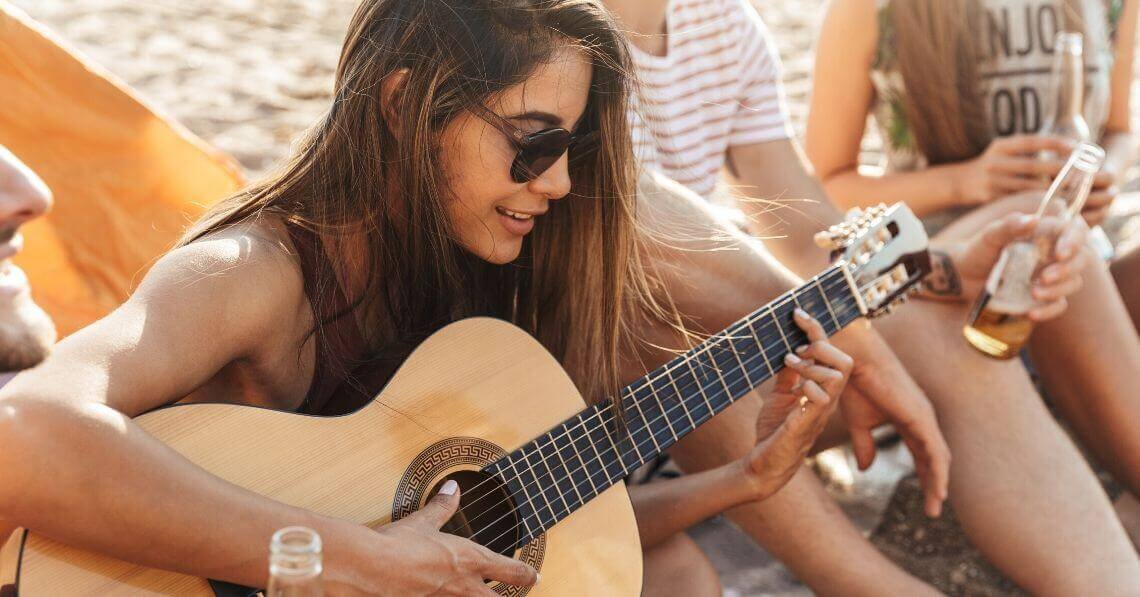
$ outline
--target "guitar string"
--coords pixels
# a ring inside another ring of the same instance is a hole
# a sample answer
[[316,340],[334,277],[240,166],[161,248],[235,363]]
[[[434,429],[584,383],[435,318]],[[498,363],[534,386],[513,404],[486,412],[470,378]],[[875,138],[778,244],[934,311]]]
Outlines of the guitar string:
[[[594,450],[596,457],[584,460],[579,456],[581,464],[577,469],[570,471],[567,466],[563,468],[567,470],[567,477],[574,492],[581,494],[577,490],[579,486],[584,486],[586,483],[579,483],[574,480],[573,474],[580,471],[585,472],[586,480],[595,491],[595,496],[601,493],[593,482],[596,475],[588,471],[587,465],[597,462],[603,464],[599,471],[605,476],[605,482],[612,484],[613,480],[609,475],[608,471],[605,467],[605,453],[611,453],[618,457],[618,461],[622,467],[626,467],[625,457],[631,454],[637,454],[640,463],[643,458],[640,453],[639,448],[644,444],[648,447],[648,442],[638,442],[634,439],[633,446],[633,450],[628,450],[619,454],[616,446],[616,442],[612,442],[612,436],[608,436],[612,447],[605,447],[599,451],[591,439],[591,446]],[[537,522],[537,526],[544,531],[542,517],[540,513],[541,508],[534,505],[534,499],[526,489],[532,485],[537,485],[544,480],[534,471],[537,464],[531,465],[528,459],[524,461],[529,467],[526,472],[530,472],[534,481],[527,483],[522,475],[516,470],[519,480],[520,489],[526,502],[532,509],[533,515],[529,516],[524,516],[519,523],[508,529],[492,540],[492,542],[496,541],[504,535],[516,529],[521,525],[527,526],[528,530],[530,526],[529,522],[532,518]],[[561,488],[558,483],[558,479],[548,463],[546,476],[553,484],[559,498],[563,501],[564,512],[562,519],[569,515],[572,511]],[[499,505],[507,502],[516,497],[518,492],[511,491],[508,497],[477,515],[468,522],[468,527],[472,526],[474,522]],[[678,408],[682,408],[686,405],[680,402],[675,405],[663,411],[661,415],[647,422],[650,426],[658,420],[664,418],[668,421],[669,414]],[[545,490],[540,489],[539,492],[546,501],[547,508],[550,512],[555,523],[560,520],[559,515],[555,514],[554,509],[551,504],[555,501],[550,499]],[[585,421],[583,423],[601,416],[609,415],[609,422],[613,420],[612,412],[610,409],[611,403],[600,409]],[[728,395],[728,402],[731,403],[734,398],[728,393],[732,391],[727,388],[728,383],[721,381],[725,387],[725,392],[718,389],[712,393],[712,400],[718,400],[723,396]],[[851,312],[857,312],[857,304],[841,304],[840,314],[845,317]],[[509,511],[474,533],[475,536],[486,531],[511,513]],[[694,423],[694,427],[703,423],[716,414],[711,408],[710,402],[710,410],[705,416],[701,417],[700,423]],[[759,343],[766,354],[768,347],[763,345],[769,340],[775,338],[774,334],[769,333],[764,336],[764,340]],[[747,377],[746,371],[742,371],[743,378],[732,383],[735,385],[741,381],[746,381],[749,386],[755,385]],[[538,444],[537,449],[545,464],[545,458],[541,451],[544,446]],[[838,326],[838,317],[834,322],[837,326],[833,333],[837,332],[843,326]],[[554,440],[550,440],[549,446],[553,445],[556,451],[558,447]],[[656,445],[656,440],[650,436],[649,441]],[[575,508],[579,507],[586,502],[582,500]],[[646,431],[647,435],[653,436],[653,431]],[[746,393],[751,387],[742,391],[740,395]],[[751,357],[749,361],[753,361],[757,357]],[[584,487],[584,490],[589,491],[590,487]],[[709,398],[706,394],[705,398],[707,403]],[[468,509],[475,504],[469,504]],[[835,311],[831,311],[834,316]]]
[[[796,289],[788,291],[767,305],[751,313],[746,317],[736,322],[701,345],[698,351],[675,364],[666,364],[661,371],[655,370],[634,384],[641,384],[635,389],[631,389],[633,384],[622,389],[620,393],[627,393],[636,400],[636,394],[669,374],[683,363],[688,363],[691,359],[708,350],[720,343],[711,341],[719,336],[723,339],[734,339],[733,335],[721,336],[724,334],[739,327],[752,324],[761,317],[773,315],[769,320],[764,322],[760,331],[760,338],[751,332],[758,345],[764,352],[763,358],[767,362],[765,343],[783,332],[779,329],[779,324],[774,319],[774,309],[786,306],[788,298],[796,302],[796,291],[800,289],[807,289],[815,285],[820,291],[820,297],[826,297],[827,293],[842,287],[846,280],[845,276],[840,275],[835,280],[826,280],[826,288],[824,282],[827,277],[837,273],[842,274],[841,270],[835,268],[821,273]],[[576,432],[591,419],[595,417],[600,413],[596,413],[590,417],[581,421],[573,427],[566,428],[560,435],[551,437],[550,443],[554,444],[557,440],[566,437],[572,432]],[[493,482],[495,478],[489,478],[464,491],[469,493],[476,490],[485,484]],[[533,472],[534,467],[527,462],[524,455],[524,462],[530,467],[524,470],[531,473],[536,480],[533,484],[537,484],[537,476]],[[467,504],[468,508],[472,507],[486,496],[493,495],[488,493]],[[520,489],[525,490],[529,484],[524,484],[521,478],[521,473],[516,469],[514,473],[520,477]],[[665,416],[663,415],[646,422],[647,426]],[[774,325],[777,329],[777,334],[773,334],[767,329]],[[831,307],[825,298],[824,303],[830,313]],[[540,446],[538,455],[542,457]],[[738,361],[743,368],[745,363]],[[650,431],[651,439],[655,440]],[[773,370],[772,375],[776,374]]]
[[[649,437],[649,442],[644,441],[639,442],[634,441],[632,450],[627,450],[618,455],[616,448],[616,442],[612,442],[612,437],[610,437],[612,446],[606,446],[599,450],[597,446],[590,440],[591,447],[595,450],[596,457],[583,459],[580,455],[579,460],[583,464],[572,471],[567,469],[568,477],[572,487],[576,491],[583,483],[576,483],[571,476],[578,471],[586,471],[587,481],[593,486],[593,479],[595,475],[589,473],[585,465],[591,464],[595,462],[600,462],[604,464],[604,457],[603,452],[617,455],[622,466],[625,467],[625,457],[631,454],[636,454],[640,460],[641,456],[640,449],[644,443],[648,448],[648,443],[655,442],[655,438]],[[757,344],[765,354],[753,356],[740,364],[753,364],[758,357],[766,360],[767,349],[784,343],[783,339],[784,337],[783,333],[775,321],[770,319],[762,324],[760,331],[760,338],[757,338]],[[555,450],[558,451],[556,440],[566,436],[572,431],[576,431],[587,423],[601,416],[609,415],[612,422],[612,412],[608,411],[612,407],[613,403],[609,403],[604,407],[599,409],[591,416],[581,421],[575,426],[567,429],[560,435],[550,437],[545,445],[541,444],[536,444],[536,449],[545,464],[546,459],[542,451],[542,447],[554,446]],[[535,469],[536,465],[531,465],[524,455],[524,462],[529,467],[521,470],[530,473],[534,481],[526,482],[516,468],[516,474],[519,479],[520,490],[527,502],[535,513],[534,516],[541,524],[541,518],[538,514],[539,508],[535,507],[533,500],[526,490],[531,486],[541,483],[540,475],[535,473]],[[677,403],[663,410],[661,414],[646,422],[646,430],[647,435],[653,436],[653,432],[648,427],[662,419],[668,420],[668,416],[677,409],[686,407],[683,402],[678,401]],[[842,303],[838,313],[833,312],[829,305],[827,310],[835,316],[834,324],[838,325],[839,314],[846,316],[849,312],[857,310],[857,303],[850,303],[849,299]],[[691,355],[686,355],[685,359],[677,363],[671,368],[666,370],[675,369],[683,364],[688,364],[694,357],[706,352],[710,349],[719,346],[720,342],[707,342],[705,346],[700,350]],[[732,396],[728,394],[728,388],[718,388],[710,394],[705,394],[704,398],[711,408],[711,402],[720,400],[724,396],[728,395],[729,403],[733,400]],[[503,504],[511,498],[516,497],[519,491],[513,491],[509,493],[509,498],[501,501],[476,515],[467,522],[470,525],[489,512],[493,511],[498,506]],[[547,466],[547,472],[544,476],[550,477],[550,480],[555,483],[555,487],[558,491],[558,496],[563,501],[563,505],[567,511],[569,511],[568,504],[561,490],[557,485],[558,479],[556,479],[548,463]],[[771,304],[771,310],[782,307],[787,306],[789,299],[799,305],[798,297],[794,296],[789,296],[783,300],[778,299]],[[539,490],[543,497],[547,502],[549,509],[553,515],[555,510],[548,505],[554,501],[547,497],[546,491]],[[488,496],[493,494],[488,493],[466,506],[465,511],[468,510],[481,500]],[[691,383],[682,383],[684,390],[690,390],[694,385],[699,387],[699,382],[693,382]],[[835,281],[829,281],[827,290],[826,291],[821,283],[820,287],[821,291],[826,292],[834,289]],[[628,390],[630,395],[636,399],[635,393],[645,388],[649,384],[644,384],[636,390]],[[711,410],[701,419],[701,424],[715,414]],[[602,467],[601,472],[605,475],[607,483],[612,483],[607,470]],[[753,384],[748,378],[746,371],[742,371],[743,379],[738,381],[746,381],[749,385]],[[500,517],[476,533],[482,532],[496,523],[504,517]],[[720,336],[721,339],[729,339],[735,336],[723,335],[730,330],[725,330]],[[778,337],[782,338],[780,342],[768,345],[769,340],[773,340]],[[777,367],[773,367],[772,375],[774,375],[777,369],[782,368],[782,363],[778,363]],[[471,492],[480,485],[489,481],[490,479],[466,491]],[[763,308],[755,313],[768,312],[770,309]],[[755,318],[750,318],[743,319],[740,323],[747,321],[755,321]],[[727,386],[727,382],[722,377],[722,384]],[[809,287],[814,284],[809,283],[804,285],[804,287]],[[663,374],[656,377],[655,379],[663,378]],[[679,386],[678,392],[684,393]],[[774,334],[772,328],[776,328]],[[747,389],[741,393],[747,393]],[[628,437],[632,440],[632,434]],[[588,490],[591,488],[587,487],[584,489]],[[627,390],[623,390],[624,395]],[[734,324],[733,328],[738,327]],[[529,516],[524,519],[532,518]],[[839,328],[834,331],[838,332]],[[822,321],[821,324],[826,325]],[[537,438],[541,440],[544,438]]]
[[[719,336],[722,339],[731,339],[737,337],[733,335],[724,335],[728,332],[746,323],[751,323],[757,320],[761,316],[761,312],[770,311],[774,316],[774,309],[786,306],[788,298],[798,305],[797,297],[790,291],[786,299],[779,298],[769,304],[770,310],[766,307],[756,311],[748,317],[739,321],[720,333],[715,335],[703,344],[701,349],[690,355],[682,355],[686,357],[671,367],[665,367],[663,372],[652,380],[641,385],[635,390],[623,389],[622,393],[624,394],[628,392],[629,396],[636,400],[636,393],[651,385],[651,383],[663,378],[666,373],[669,373],[683,364],[687,364],[695,357],[719,345],[721,343],[712,341]],[[769,340],[774,340],[777,336],[784,340],[784,335],[776,319],[770,318],[762,324],[759,338],[754,333],[750,333],[756,341],[757,345],[763,352],[760,356],[768,366],[771,371],[771,375],[775,375],[776,372],[768,362],[767,355],[767,349],[771,347],[767,345]],[[524,455],[523,462],[529,467],[521,470],[531,473],[535,481],[527,483],[522,479],[522,475],[517,468],[512,465],[519,480],[520,490],[524,491],[524,497],[527,497],[527,501],[537,513],[538,508],[534,508],[533,504],[529,495],[525,490],[532,485],[537,485],[540,481],[537,474],[534,473],[535,465],[531,465]],[[611,401],[607,406],[600,409],[588,418],[584,419],[574,426],[566,429],[559,435],[552,435],[549,439],[548,445],[554,445],[556,452],[558,449],[556,441],[567,436],[572,432],[578,430],[587,423],[601,415],[604,410],[613,404]],[[670,407],[667,411],[662,403],[662,414],[646,422],[647,434],[650,435],[650,441],[656,445],[656,440],[654,434],[647,428],[652,424],[663,418],[668,421],[667,415],[678,407],[682,407],[685,405],[679,402],[676,406]],[[836,279],[827,282],[827,288],[822,284],[817,285],[821,292],[821,297],[826,295],[827,292],[834,290],[836,286],[841,286]],[[485,514],[506,501],[502,500],[468,521],[469,525],[481,516]],[[584,465],[600,459],[601,454],[591,439],[590,444],[594,451],[599,457],[597,457],[584,461]],[[488,493],[467,504],[466,508],[470,508],[486,497],[494,494]],[[468,492],[474,491],[481,486],[494,480],[495,479],[488,479],[466,490]],[[754,356],[744,361],[737,360],[742,368],[746,366],[745,363],[752,363],[756,357]],[[536,445],[539,456],[545,465],[545,456],[541,453],[542,445]],[[832,272],[825,272],[812,281],[822,281],[824,276]],[[824,303],[829,313],[832,311],[830,304],[825,299]],[[687,391],[694,385],[699,385],[699,383],[684,384]],[[719,388],[714,396],[715,398],[724,393]],[[641,447],[642,441],[634,444],[635,450]],[[751,384],[746,372],[744,372],[744,380]],[[815,284],[809,282],[808,284],[804,284],[801,288],[806,288]],[[610,448],[605,448],[605,450],[616,453],[616,449]],[[857,308],[857,303],[845,306]],[[508,497],[515,497],[516,492],[511,492]],[[776,327],[776,333],[772,333],[771,327]],[[585,469],[583,467],[578,467],[574,472]],[[542,491],[543,498],[546,499],[546,492]],[[838,326],[838,318],[836,317],[834,323]],[[620,455],[623,457],[629,453],[628,451]],[[779,346],[779,343],[774,343],[770,346]],[[611,444],[616,444],[611,436]],[[624,467],[624,459],[619,460]],[[541,437],[531,441],[536,441],[543,439]],[[577,484],[574,484],[572,488],[577,489]],[[640,450],[637,450],[637,454],[640,458]],[[556,481],[551,473],[551,480]],[[559,489],[559,497],[562,497],[561,491]],[[847,313],[842,308],[840,312]],[[579,461],[583,460],[579,454]],[[763,316],[769,315],[769,313],[764,313]],[[844,278],[841,282],[847,282]],[[590,478],[592,486],[592,474]],[[679,393],[682,390],[678,388]],[[548,470],[551,468],[547,465]],[[587,430],[587,438],[589,439]],[[782,366],[782,363],[777,364]],[[751,317],[755,315],[758,317]]]
[[[517,523],[504,531],[486,543],[492,544],[508,534],[517,530],[520,526],[524,526],[525,520],[535,519],[538,524],[537,526],[544,531],[548,529],[542,528],[542,520],[538,513],[538,508],[535,507],[531,498],[524,492],[524,498],[526,498],[528,505],[530,505],[534,514],[530,516],[525,516]],[[597,457],[592,459],[588,462],[584,463],[578,470],[584,471],[591,483],[595,475],[590,473],[586,466],[595,462],[601,463],[602,467],[599,471],[607,477],[607,482],[613,483],[608,477],[608,473],[605,469],[602,454],[599,452]],[[505,517],[512,513],[509,511],[497,519],[486,525],[481,529],[472,533],[472,537],[477,537],[481,533],[492,527]],[[611,404],[599,410],[594,416],[605,413],[607,414]],[[557,487],[557,479],[555,479],[553,471],[548,470],[547,474]],[[716,414],[711,413],[701,418],[701,425]],[[572,473],[568,473],[567,477],[575,488],[579,485],[575,483],[572,477]],[[500,501],[498,505],[508,502],[511,498],[515,497],[515,493],[511,493],[509,498]],[[624,464],[624,460],[619,460],[632,452],[633,451],[627,451],[620,455],[618,460]],[[536,484],[540,481],[531,469],[531,475],[536,480],[530,484]],[[573,513],[567,508],[567,512],[563,515],[562,519]],[[716,394],[723,396],[725,393],[721,390],[717,390]],[[683,405],[679,404],[669,409],[671,411],[678,407]],[[562,520],[555,516],[554,524]],[[612,448],[605,448],[605,451],[613,452]],[[546,499],[546,493],[542,492],[543,498]],[[634,445],[640,446],[645,441]],[[659,419],[665,417],[664,413],[661,417],[656,417]],[[552,515],[554,510],[550,508]],[[731,403],[732,399],[730,396],[729,400]],[[529,525],[525,525],[527,526],[529,531]],[[551,502],[548,500],[548,504]]]

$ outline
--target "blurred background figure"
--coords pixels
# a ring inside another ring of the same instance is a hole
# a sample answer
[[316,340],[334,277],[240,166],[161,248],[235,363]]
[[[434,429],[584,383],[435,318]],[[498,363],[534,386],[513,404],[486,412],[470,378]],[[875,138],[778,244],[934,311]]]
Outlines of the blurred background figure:
[[[1139,1],[1124,0],[837,0],[830,5],[820,33],[805,149],[832,198],[848,207],[883,201],[905,201],[919,214],[937,239],[962,238],[1010,212],[1031,212],[1073,145],[1073,135],[1057,125],[1057,112],[1069,107],[1089,138],[1108,151],[1083,214],[1090,225],[1110,223],[1113,203],[1135,160],[1130,104]],[[1050,400],[1093,455],[1135,496],[1140,495],[1140,397],[1133,387],[1140,366],[1140,339],[1130,313],[1137,310],[1138,259],[1123,242],[1124,252],[1110,268],[1096,262],[1084,271],[1084,288],[1070,298],[1068,313],[1040,327],[1028,343],[1028,354]],[[884,145],[885,171],[873,174],[859,168],[859,154],[869,113]],[[1085,74],[1068,90],[1053,70],[1066,59]],[[1123,496],[1117,504],[1135,506],[1135,499]]]

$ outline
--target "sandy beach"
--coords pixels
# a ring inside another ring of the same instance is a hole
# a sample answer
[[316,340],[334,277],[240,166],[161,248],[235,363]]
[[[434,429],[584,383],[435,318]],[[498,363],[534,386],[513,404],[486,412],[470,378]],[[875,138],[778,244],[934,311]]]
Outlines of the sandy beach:
[[[287,153],[293,140],[326,110],[342,37],[356,3],[352,0],[12,0],[14,4],[56,31],[62,38],[138,90],[153,107],[186,125],[190,130],[238,159],[251,179],[263,173]],[[906,451],[897,446],[885,450],[876,468],[864,476],[852,473],[851,457],[842,449],[829,452],[817,461],[834,494],[876,544],[904,567],[950,594],[991,595],[1017,594],[1015,589],[987,564],[967,542],[950,511],[940,522],[924,519],[917,484],[907,476],[911,467]],[[719,517],[699,527],[692,533],[708,551],[722,574],[726,595],[792,595],[811,594],[786,569]],[[789,104],[796,128],[802,132],[810,89],[811,53],[823,0],[754,0],[777,40],[785,67]]]

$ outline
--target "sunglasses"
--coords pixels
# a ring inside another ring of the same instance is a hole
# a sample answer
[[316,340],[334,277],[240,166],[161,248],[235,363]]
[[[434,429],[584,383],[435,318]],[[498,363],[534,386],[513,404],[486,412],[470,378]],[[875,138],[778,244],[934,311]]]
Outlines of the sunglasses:
[[575,150],[571,158],[572,163],[585,154],[583,150],[593,147],[596,135],[592,131],[583,133],[573,133],[564,128],[558,127],[547,128],[534,133],[527,133],[512,124],[505,118],[484,107],[478,106],[483,119],[503,133],[518,150],[510,169],[510,176],[515,183],[524,183],[532,181],[551,167],[568,151]]

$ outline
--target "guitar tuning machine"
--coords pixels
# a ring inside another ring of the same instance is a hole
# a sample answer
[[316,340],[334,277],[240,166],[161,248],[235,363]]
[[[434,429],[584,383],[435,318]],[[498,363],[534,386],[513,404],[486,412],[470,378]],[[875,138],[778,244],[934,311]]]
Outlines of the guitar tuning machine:
[[822,249],[833,251],[841,249],[844,245],[844,240],[850,236],[849,234],[843,234],[838,231],[830,228],[829,230],[821,231],[815,234],[813,238],[816,245]]

